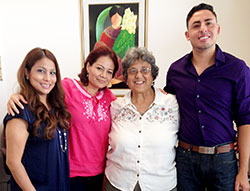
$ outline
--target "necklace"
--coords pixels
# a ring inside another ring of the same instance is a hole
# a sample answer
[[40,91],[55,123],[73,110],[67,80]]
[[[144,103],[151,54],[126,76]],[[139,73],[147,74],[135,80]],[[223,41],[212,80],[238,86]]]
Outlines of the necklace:
[[[63,136],[62,138],[62,133],[57,127],[57,130],[59,134],[59,140],[60,146],[62,151],[65,152],[67,149],[67,135],[65,131],[63,132]],[[63,145],[63,140],[61,139],[64,139],[64,148]]]

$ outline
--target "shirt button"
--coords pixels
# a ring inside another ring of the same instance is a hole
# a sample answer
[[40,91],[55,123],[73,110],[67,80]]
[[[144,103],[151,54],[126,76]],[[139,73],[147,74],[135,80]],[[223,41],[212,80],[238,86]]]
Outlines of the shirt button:
[[139,174],[137,174],[137,177],[139,177]]
[[200,127],[203,129],[206,127],[203,125]]
[[199,84],[200,80],[200,79],[198,79],[197,81]]
[[139,159],[137,162],[138,163],[140,163]]
[[198,113],[201,113],[203,111],[199,110],[198,109]]
[[199,94],[195,97],[199,98],[201,96]]
[[138,148],[140,148],[140,145],[138,145]]
[[142,118],[143,117],[138,118],[141,120]]
[[139,133],[141,133],[141,130],[139,130]]

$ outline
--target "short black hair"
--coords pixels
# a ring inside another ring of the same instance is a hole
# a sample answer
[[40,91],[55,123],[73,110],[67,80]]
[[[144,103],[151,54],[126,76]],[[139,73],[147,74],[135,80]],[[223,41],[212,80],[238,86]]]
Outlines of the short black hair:
[[109,12],[109,16],[110,18],[117,13],[122,17],[124,14],[124,10],[125,12],[124,7],[120,6],[115,6],[117,5],[113,6],[112,7]]
[[210,10],[208,11],[212,12],[216,19],[217,21],[217,16],[214,10],[213,6],[212,6],[208,4],[202,3],[198,5],[193,7],[188,14],[186,20],[186,25],[188,29],[188,23],[191,18],[195,12],[202,10]]

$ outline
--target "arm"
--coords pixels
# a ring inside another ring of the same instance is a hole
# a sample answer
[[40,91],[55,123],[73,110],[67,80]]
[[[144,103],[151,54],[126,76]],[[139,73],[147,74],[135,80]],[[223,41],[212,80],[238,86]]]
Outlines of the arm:
[[13,119],[7,122],[6,129],[6,163],[10,170],[12,175],[17,183],[23,191],[32,191],[36,190],[32,184],[24,167],[21,161],[23,154],[26,142],[29,135],[28,131],[27,130],[28,126],[27,122],[21,119]]
[[27,102],[21,94],[13,94],[10,98],[7,104],[7,108],[8,114],[12,115],[13,117],[15,114],[15,113],[19,114],[19,111],[16,106],[17,104],[21,109],[25,109],[24,108],[21,102],[19,101],[23,101],[22,102],[27,104]]
[[172,73],[173,75],[172,69],[172,65],[171,65],[167,73],[166,80],[166,84],[163,90],[168,93],[170,93],[176,95],[174,84],[171,82],[173,81],[172,78],[173,78],[172,75],[173,77]]
[[236,175],[235,186],[235,191],[239,191],[240,187],[242,187],[242,190],[245,191],[249,191],[248,172],[248,168],[250,153],[250,138],[249,140],[250,134],[250,125],[243,125],[238,128],[238,139],[239,157],[239,172],[237,176]]

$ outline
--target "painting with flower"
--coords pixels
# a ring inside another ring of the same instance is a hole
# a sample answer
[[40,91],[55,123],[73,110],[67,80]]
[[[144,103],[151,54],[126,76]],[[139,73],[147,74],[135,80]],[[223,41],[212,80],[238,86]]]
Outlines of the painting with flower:
[[[96,32],[90,39],[91,40],[90,45],[98,44],[100,41],[106,45],[114,50],[118,55],[121,59],[125,55],[126,51],[130,48],[138,45],[137,19],[137,15],[134,13],[138,13],[138,4],[128,5],[119,5],[111,5],[103,10],[98,16],[96,22],[95,26]],[[98,5],[94,7],[95,11],[97,7],[101,7]],[[91,46],[90,49],[91,49],[95,46]]]
[[[146,19],[146,8],[147,0],[85,0],[81,1],[82,13],[82,56],[84,59],[88,55],[90,51],[96,47],[105,45],[112,49],[116,52],[118,56],[120,61],[128,50],[132,47],[141,46],[146,46],[146,30],[145,28],[147,20]],[[122,79],[122,71],[118,70],[114,80],[112,80],[112,84],[120,83]]]
[[125,54],[128,49],[137,45],[138,45],[136,41],[135,43],[135,36],[137,27],[137,15],[136,15],[130,10],[131,8],[129,7],[125,9],[125,12],[122,19],[121,31],[117,38],[113,47],[114,51],[122,58]]

